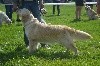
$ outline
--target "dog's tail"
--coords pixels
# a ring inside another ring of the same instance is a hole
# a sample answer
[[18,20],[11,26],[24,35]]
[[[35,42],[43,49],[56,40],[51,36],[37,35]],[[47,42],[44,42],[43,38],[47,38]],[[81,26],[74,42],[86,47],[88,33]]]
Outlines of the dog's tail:
[[85,32],[78,30],[76,30],[73,37],[74,39],[78,39],[82,40],[89,39],[93,38],[91,35]]

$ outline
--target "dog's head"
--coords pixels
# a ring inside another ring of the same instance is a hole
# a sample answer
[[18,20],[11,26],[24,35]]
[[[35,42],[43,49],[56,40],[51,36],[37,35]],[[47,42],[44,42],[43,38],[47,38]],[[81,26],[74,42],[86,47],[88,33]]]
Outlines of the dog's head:
[[86,10],[91,10],[91,7],[87,5],[85,7]]
[[24,8],[23,9],[19,9],[15,12],[21,17],[21,19],[23,23],[31,21],[33,18],[34,20],[34,17],[30,11],[28,9]]
[[11,24],[12,22],[10,18],[9,20],[9,18],[4,11],[3,13],[2,11],[2,21],[4,21],[8,24]]
[[25,16],[30,15],[30,11],[28,9],[24,8],[23,9],[19,9],[16,11],[19,16]]

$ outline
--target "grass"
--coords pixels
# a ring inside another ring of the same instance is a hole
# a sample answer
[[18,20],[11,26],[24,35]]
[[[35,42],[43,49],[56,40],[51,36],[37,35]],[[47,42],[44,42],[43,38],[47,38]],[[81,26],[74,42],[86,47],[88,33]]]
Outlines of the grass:
[[[82,17],[81,15],[82,20],[80,21],[74,21],[75,13],[75,7],[73,6],[61,6],[61,15],[59,16],[55,16],[57,15],[52,16],[52,6],[46,6],[48,13],[44,16],[43,17],[46,21],[48,23],[55,24],[59,24],[66,25],[72,27],[76,29],[79,29],[85,31],[89,33],[93,36],[93,39],[92,39],[85,41],[76,41],[75,43],[77,47],[80,52],[79,56],[75,57],[74,55],[73,57],[72,50],[70,53],[66,52],[63,51],[65,51],[65,47],[61,46],[62,45],[55,44],[51,46],[51,49],[41,48],[36,52],[33,54],[28,54],[28,51],[25,46],[23,39],[23,28],[22,23],[16,23],[15,18],[16,20],[16,16],[15,12],[13,15],[13,19],[15,22],[11,25],[9,26],[5,24],[4,23],[2,27],[0,27],[0,66],[100,66],[100,20],[88,20],[88,18],[85,12],[83,7],[82,13]],[[0,10],[1,10],[5,11],[4,6],[5,5],[0,5]]]

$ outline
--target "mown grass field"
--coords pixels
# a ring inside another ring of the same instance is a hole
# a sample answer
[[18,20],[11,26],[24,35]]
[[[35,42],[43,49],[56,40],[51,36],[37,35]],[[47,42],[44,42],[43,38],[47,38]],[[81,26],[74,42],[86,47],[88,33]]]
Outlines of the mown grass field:
[[[25,46],[23,39],[23,28],[22,23],[19,23],[15,21],[16,17],[16,16],[15,12],[13,15],[13,19],[15,22],[13,22],[13,24],[9,26],[5,24],[4,23],[2,27],[0,27],[0,66],[100,66],[100,20],[88,20],[88,18],[85,12],[84,7],[82,11],[82,17],[81,15],[82,20],[80,21],[74,21],[75,15],[75,6],[61,6],[61,15],[59,16],[55,16],[57,15],[52,16],[52,6],[46,6],[48,13],[44,16],[43,17],[46,21],[48,23],[55,24],[59,24],[66,25],[72,27],[76,29],[79,29],[85,31],[89,33],[93,36],[93,39],[92,39],[85,41],[76,41],[75,43],[77,47],[80,52],[79,56],[76,57],[74,56],[72,50],[70,53],[64,52],[66,50],[65,47],[62,46],[58,44],[50,45],[51,49],[41,48],[36,52],[33,54],[28,54],[28,51]],[[0,5],[0,10],[6,11],[5,10],[3,5]]]

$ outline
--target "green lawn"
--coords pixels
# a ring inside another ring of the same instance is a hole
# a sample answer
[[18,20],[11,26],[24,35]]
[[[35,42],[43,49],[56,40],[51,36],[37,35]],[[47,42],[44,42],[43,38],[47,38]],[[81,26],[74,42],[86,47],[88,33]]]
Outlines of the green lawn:
[[[80,21],[74,21],[75,15],[75,6],[61,6],[61,15],[59,16],[55,16],[57,15],[52,16],[52,6],[46,6],[48,13],[44,16],[43,17],[46,21],[47,23],[56,24],[60,24],[69,26],[74,28],[77,29],[85,31],[89,33],[93,36],[93,39],[92,39],[85,41],[76,41],[75,43],[77,47],[80,52],[79,56],[76,57],[74,56],[72,50],[70,53],[66,52],[64,52],[66,48],[58,44],[51,45],[51,49],[41,48],[36,52],[33,54],[28,54],[28,51],[25,46],[23,39],[23,28],[22,23],[19,23],[15,22],[16,18],[16,14],[14,12],[13,16],[13,20],[14,20],[13,24],[9,26],[5,24],[4,23],[2,27],[0,27],[0,66],[100,66],[100,20],[88,20],[88,18],[85,12],[84,7],[82,11],[82,17],[81,15],[82,20]],[[3,5],[0,5],[0,10],[6,11],[5,10]]]

